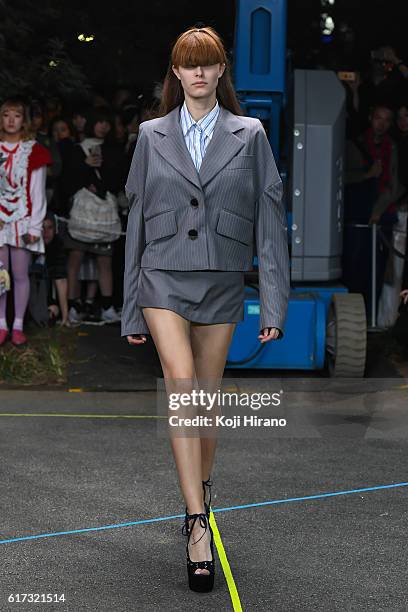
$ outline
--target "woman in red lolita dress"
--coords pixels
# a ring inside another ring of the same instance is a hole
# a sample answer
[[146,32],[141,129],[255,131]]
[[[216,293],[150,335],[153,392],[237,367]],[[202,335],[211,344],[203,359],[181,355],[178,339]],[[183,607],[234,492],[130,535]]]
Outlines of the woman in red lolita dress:
[[[48,150],[31,138],[28,109],[21,100],[8,100],[0,107],[0,156],[2,160],[0,167],[0,261],[5,269],[9,270],[13,278],[14,292],[14,307],[15,315],[11,337],[12,343],[17,346],[27,343],[27,339],[23,332],[23,321],[29,298],[29,276],[28,272],[32,253],[45,253],[42,235],[42,223],[47,208],[45,188],[46,174],[46,166],[52,163]],[[0,296],[0,346],[6,342],[9,332],[7,325],[6,314],[7,292]]]

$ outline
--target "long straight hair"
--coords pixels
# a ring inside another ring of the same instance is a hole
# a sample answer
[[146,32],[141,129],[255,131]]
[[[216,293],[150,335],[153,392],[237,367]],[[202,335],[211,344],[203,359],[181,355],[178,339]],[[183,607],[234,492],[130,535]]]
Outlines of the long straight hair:
[[172,70],[172,66],[179,67],[210,66],[218,63],[225,64],[224,74],[219,78],[216,94],[218,100],[221,105],[236,115],[243,115],[242,110],[232,83],[230,68],[223,42],[215,30],[209,26],[201,28],[190,28],[178,37],[173,47],[170,61],[166,76],[164,80],[161,100],[159,108],[159,116],[163,116],[184,102],[184,92],[181,83]]

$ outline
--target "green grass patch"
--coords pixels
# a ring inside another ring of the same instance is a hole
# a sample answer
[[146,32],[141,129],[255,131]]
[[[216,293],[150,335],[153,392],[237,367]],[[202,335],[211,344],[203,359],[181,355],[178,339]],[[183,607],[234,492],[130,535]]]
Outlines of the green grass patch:
[[50,384],[54,385],[63,384],[67,381],[67,367],[72,358],[76,343],[76,329],[55,327],[53,328],[30,328],[27,332],[28,344],[22,347],[14,347],[9,341],[0,348],[0,384],[15,385],[41,385]]

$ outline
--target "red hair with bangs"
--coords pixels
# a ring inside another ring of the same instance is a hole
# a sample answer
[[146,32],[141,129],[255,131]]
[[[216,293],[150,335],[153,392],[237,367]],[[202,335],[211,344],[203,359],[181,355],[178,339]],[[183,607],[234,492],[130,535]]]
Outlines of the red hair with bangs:
[[172,66],[179,67],[210,66],[218,63],[225,64],[224,74],[219,79],[216,93],[219,103],[234,114],[239,115],[243,114],[232,83],[229,64],[223,43],[220,37],[214,29],[209,27],[190,28],[178,37],[173,47],[169,67],[163,85],[163,89],[159,111],[159,116],[163,116],[184,102],[184,93],[181,83],[172,70]]

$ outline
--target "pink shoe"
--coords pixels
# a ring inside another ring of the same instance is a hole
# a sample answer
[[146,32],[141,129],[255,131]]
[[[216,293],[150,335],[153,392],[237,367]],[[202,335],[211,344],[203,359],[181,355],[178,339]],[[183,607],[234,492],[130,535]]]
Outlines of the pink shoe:
[[27,338],[23,332],[19,330],[14,330],[13,328],[12,332],[11,341],[15,346],[21,346],[27,343]]
[[5,344],[9,334],[9,331],[6,329],[0,329],[0,346],[4,344]]

